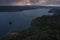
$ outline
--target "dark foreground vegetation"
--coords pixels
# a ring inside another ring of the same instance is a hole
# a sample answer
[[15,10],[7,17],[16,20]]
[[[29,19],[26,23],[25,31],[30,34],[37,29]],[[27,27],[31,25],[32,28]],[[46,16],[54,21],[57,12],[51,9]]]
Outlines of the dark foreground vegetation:
[[[31,28],[26,29],[26,30],[14,32],[12,32],[9,34],[1,38],[1,40],[60,40],[60,10],[58,9],[52,9],[48,12],[51,13],[55,13],[52,15],[46,15],[39,17],[38,17],[33,20],[32,20],[31,24]],[[53,10],[55,11],[52,11]]]

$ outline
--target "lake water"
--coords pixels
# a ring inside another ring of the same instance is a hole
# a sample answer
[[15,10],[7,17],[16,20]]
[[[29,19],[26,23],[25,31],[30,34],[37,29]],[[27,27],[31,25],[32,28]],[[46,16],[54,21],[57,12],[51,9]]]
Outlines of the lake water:
[[[15,30],[19,29],[20,30],[25,29],[29,27],[30,27],[30,26],[32,19],[33,19],[40,16],[45,15],[52,15],[48,13],[49,9],[47,9],[43,8],[45,9],[40,9],[28,10],[20,12],[0,12],[0,35],[2,35],[10,31],[11,30]],[[9,22],[12,22],[12,24],[9,24]]]

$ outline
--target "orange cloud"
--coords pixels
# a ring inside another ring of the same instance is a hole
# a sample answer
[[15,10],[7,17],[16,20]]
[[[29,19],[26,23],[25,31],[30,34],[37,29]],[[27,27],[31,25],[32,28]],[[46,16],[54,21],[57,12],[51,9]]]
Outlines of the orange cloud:
[[30,5],[30,0],[23,0],[21,1],[22,0],[18,1],[18,3],[16,4],[21,5]]

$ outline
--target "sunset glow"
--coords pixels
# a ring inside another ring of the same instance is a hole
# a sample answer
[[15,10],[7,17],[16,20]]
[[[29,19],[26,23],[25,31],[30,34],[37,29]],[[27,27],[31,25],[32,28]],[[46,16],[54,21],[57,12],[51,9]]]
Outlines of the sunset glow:
[[22,0],[24,1],[20,1],[16,4],[19,5],[31,5],[29,0]]
[[[18,1],[17,5],[32,5],[34,3],[31,3],[31,0],[21,0],[23,1]],[[36,0],[39,1],[34,4],[44,4],[48,2],[48,0]],[[33,2],[35,2],[34,0]]]
[[[20,5],[18,6],[24,5],[22,6],[27,5],[41,5],[39,6],[44,5],[48,5],[51,6],[52,4],[52,6],[56,5],[60,5],[60,0],[7,0],[9,1],[5,0],[0,0],[0,5]],[[51,5],[50,5],[50,4],[51,4]]]

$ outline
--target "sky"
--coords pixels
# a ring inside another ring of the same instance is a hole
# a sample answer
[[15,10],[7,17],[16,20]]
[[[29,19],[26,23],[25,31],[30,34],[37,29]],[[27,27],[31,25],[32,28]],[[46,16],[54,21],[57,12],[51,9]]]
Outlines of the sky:
[[59,5],[60,4],[60,0],[0,0],[0,5]]

